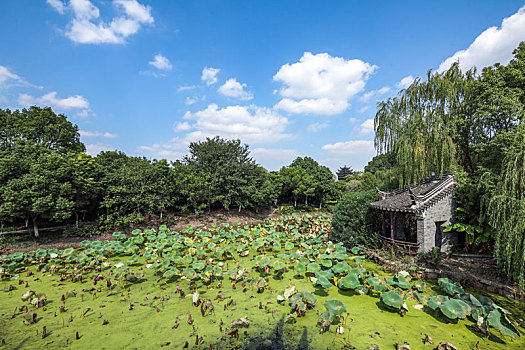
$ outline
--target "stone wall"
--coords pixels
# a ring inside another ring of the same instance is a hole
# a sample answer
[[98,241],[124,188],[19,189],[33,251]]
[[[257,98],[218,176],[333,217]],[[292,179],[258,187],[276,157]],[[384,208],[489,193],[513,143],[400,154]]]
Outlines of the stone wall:
[[[442,227],[455,223],[456,202],[451,194],[436,203],[432,206],[428,208],[422,213],[417,215],[417,221],[418,243],[420,243],[419,251],[426,252],[432,249],[435,245],[436,222],[440,222]],[[448,252],[453,245],[457,244],[457,238],[456,234],[442,232],[442,239],[441,252]]]

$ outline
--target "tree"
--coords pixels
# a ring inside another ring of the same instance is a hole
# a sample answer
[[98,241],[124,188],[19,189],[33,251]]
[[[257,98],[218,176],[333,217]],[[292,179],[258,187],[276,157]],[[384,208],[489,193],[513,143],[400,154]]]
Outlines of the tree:
[[27,109],[17,110],[12,112],[8,109],[4,110],[0,109],[0,148],[9,148],[20,142],[37,143],[47,149],[61,153],[74,152],[82,152],[86,149],[80,141],[80,136],[78,132],[78,127],[67,120],[66,116],[62,114],[56,115],[50,107],[44,108],[33,106]]
[[[0,170],[8,169],[21,175],[16,177],[8,175],[2,177],[0,194],[2,201],[0,211],[4,216],[19,217],[23,218],[28,217],[32,219],[35,237],[39,236],[38,220],[43,218],[61,221],[70,217],[74,210],[74,198],[72,180],[74,176],[73,166],[69,159],[47,149],[38,144],[27,144],[23,145],[16,145],[11,149],[15,152],[8,154],[3,153],[0,157]],[[18,163],[17,168],[13,167],[14,163]]]
[[195,176],[203,178],[209,177],[209,196],[207,200],[209,208],[216,203],[220,204],[227,209],[233,204],[241,206],[245,198],[243,192],[254,172],[257,172],[257,166],[254,161],[250,156],[248,145],[241,145],[240,140],[225,140],[217,136],[214,138],[207,138],[206,141],[190,143],[189,148],[190,154],[184,158],[184,162],[190,167]]

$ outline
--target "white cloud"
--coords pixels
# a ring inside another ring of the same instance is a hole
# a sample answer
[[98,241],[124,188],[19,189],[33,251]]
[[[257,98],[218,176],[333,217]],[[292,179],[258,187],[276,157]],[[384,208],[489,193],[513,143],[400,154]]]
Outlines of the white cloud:
[[274,107],[293,113],[309,113],[325,115],[332,115],[344,112],[349,106],[348,100],[363,90],[369,76],[378,67],[357,59],[347,60],[342,57],[333,57],[326,53],[314,54],[306,51],[297,63],[283,65],[273,78],[274,81],[279,81],[285,85],[278,92],[284,98]]
[[234,78],[229,78],[223,85],[219,87],[218,91],[222,94],[229,97],[237,98],[241,100],[249,100],[253,99],[253,93],[245,91],[246,85],[245,83],[241,84]]
[[177,90],[177,92],[180,92],[190,90],[196,89],[199,86],[193,85],[189,86],[179,86]]
[[217,75],[220,71],[221,70],[216,68],[210,67],[205,67],[202,72],[201,79],[203,81],[209,86],[214,84],[218,81],[217,76]]
[[140,146],[134,151],[143,155],[152,156],[157,158],[166,159],[169,161],[174,161],[182,158],[185,154],[181,151],[187,149],[187,145],[178,138],[172,138],[169,142],[163,143],[158,143],[151,146]]
[[90,144],[86,145],[86,154],[93,156],[97,156],[100,152],[105,151],[113,151],[117,149],[118,148],[112,145],[101,143],[97,143],[95,144]]
[[297,150],[291,149],[278,149],[260,148],[256,148],[250,151],[251,154],[258,164],[260,164],[270,171],[279,170],[282,166],[286,166],[290,164],[293,160],[301,155]]
[[172,69],[172,65],[168,59],[164,56],[161,54],[156,54],[152,62],[151,60],[148,64],[153,66],[161,70],[170,70]]
[[356,118],[352,117],[350,117],[349,120],[350,123],[354,123],[358,120]]
[[[365,106],[361,108],[358,111],[358,113],[362,114],[367,111],[370,107],[371,106]],[[354,120],[355,122],[355,118],[353,118]]]
[[523,6],[516,13],[509,17],[504,18],[499,28],[495,26],[488,28],[477,37],[467,49],[458,51],[440,64],[438,71],[442,72],[448,69],[453,63],[458,62],[461,69],[465,71],[475,66],[480,70],[484,67],[492,65],[496,63],[506,64],[511,60],[513,56],[512,52],[525,37],[525,6]]
[[[109,43],[120,44],[125,43],[128,37],[138,32],[144,24],[152,24],[155,20],[151,15],[151,7],[140,4],[137,0],[114,0],[113,4],[122,15],[113,18],[110,22],[99,21],[100,13],[99,9],[88,0],[71,0],[69,6],[74,17],[68,25],[65,35],[74,42],[84,44],[94,44]],[[57,0],[47,0],[48,4],[54,8],[60,13],[65,14],[65,9],[61,1]]]
[[116,138],[119,136],[117,135],[112,133],[106,132],[93,131],[79,130],[79,133],[81,137],[95,137],[112,138]]
[[174,131],[176,131],[177,132],[190,130],[192,128],[190,124],[186,121],[182,122],[177,122],[174,127]]
[[414,81],[416,79],[411,75],[409,75],[401,79],[396,85],[397,88],[401,89],[405,89],[409,87]]
[[65,10],[65,6],[63,2],[60,0],[47,0],[45,1],[59,13],[62,14],[64,14]]
[[306,127],[307,132],[316,132],[325,129],[327,126],[328,128],[328,123],[323,123],[315,122],[317,123],[313,123],[307,126],[307,129]]
[[23,106],[40,105],[45,106],[49,106],[55,109],[61,110],[78,109],[89,109],[89,102],[83,97],[79,95],[72,96],[65,98],[61,99],[56,97],[57,92],[51,92],[40,97],[34,97],[27,94],[20,94],[18,98],[18,103]]
[[238,138],[249,144],[272,143],[291,136],[283,133],[288,123],[288,119],[268,108],[253,106],[229,106],[221,109],[215,104],[211,104],[205,109],[194,113],[186,112],[184,119],[195,122],[191,126],[196,130],[187,134],[185,140],[188,142],[202,140],[208,137],[220,136],[225,138],[232,139]]
[[40,86],[36,86],[26,81],[18,75],[13,72],[7,67],[0,65],[0,89],[7,88],[11,86],[27,86],[35,88],[43,88]]
[[390,92],[391,88],[387,86],[386,86],[376,90],[372,90],[368,92],[365,93],[361,98],[361,100],[365,102],[367,101],[374,96],[386,94],[386,93]]
[[355,140],[353,141],[340,142],[333,144],[327,144],[321,147],[322,149],[332,154],[337,154],[348,155],[366,153],[375,153],[374,143],[373,141],[363,140]]
[[321,115],[333,115],[341,113],[349,107],[349,104],[347,100],[333,100],[329,98],[309,99],[303,99],[298,101],[288,98],[284,98],[275,105],[276,109],[284,110],[291,113],[302,114],[307,114],[309,113]]
[[0,87],[3,87],[4,83],[9,80],[12,80],[16,82],[23,82],[23,80],[16,74],[9,70],[9,68],[0,65]]
[[325,144],[322,148],[328,155],[326,159],[321,159],[321,161],[329,166],[334,172],[341,166],[346,164],[357,170],[362,170],[364,167],[372,158],[376,154],[373,141],[361,140],[354,140],[352,141],[340,142],[333,144]]
[[368,119],[364,121],[360,126],[361,127],[360,134],[368,134],[374,132],[374,119]]

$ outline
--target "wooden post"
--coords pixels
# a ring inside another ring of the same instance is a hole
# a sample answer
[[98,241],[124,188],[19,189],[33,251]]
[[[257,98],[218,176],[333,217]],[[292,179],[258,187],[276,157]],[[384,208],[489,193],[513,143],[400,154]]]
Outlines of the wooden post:
[[390,214],[390,223],[391,239],[394,240],[395,234],[395,212],[391,211]]
[[386,237],[386,226],[385,215],[384,211],[381,212],[382,226],[382,236],[385,237]]

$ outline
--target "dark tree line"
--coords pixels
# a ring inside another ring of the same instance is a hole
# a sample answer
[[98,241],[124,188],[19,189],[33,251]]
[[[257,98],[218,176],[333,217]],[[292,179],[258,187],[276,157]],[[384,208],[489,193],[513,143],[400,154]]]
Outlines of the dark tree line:
[[37,237],[41,223],[66,221],[78,223],[87,219],[97,219],[108,228],[121,227],[150,215],[155,215],[163,219],[167,213],[200,213],[220,208],[237,210],[269,208],[276,203],[295,203],[299,200],[306,204],[321,206],[324,201],[337,198],[341,193],[330,170],[309,157],[299,158],[277,172],[269,172],[254,161],[250,154],[249,147],[238,140],[227,140],[217,137],[189,144],[189,154],[181,160],[174,162],[130,156],[118,151],[102,152],[95,157],[84,154],[85,148],[80,139],[77,126],[68,121],[65,115],[57,115],[49,108],[32,107],[24,110],[0,110],[0,220],[3,225],[31,224]]

